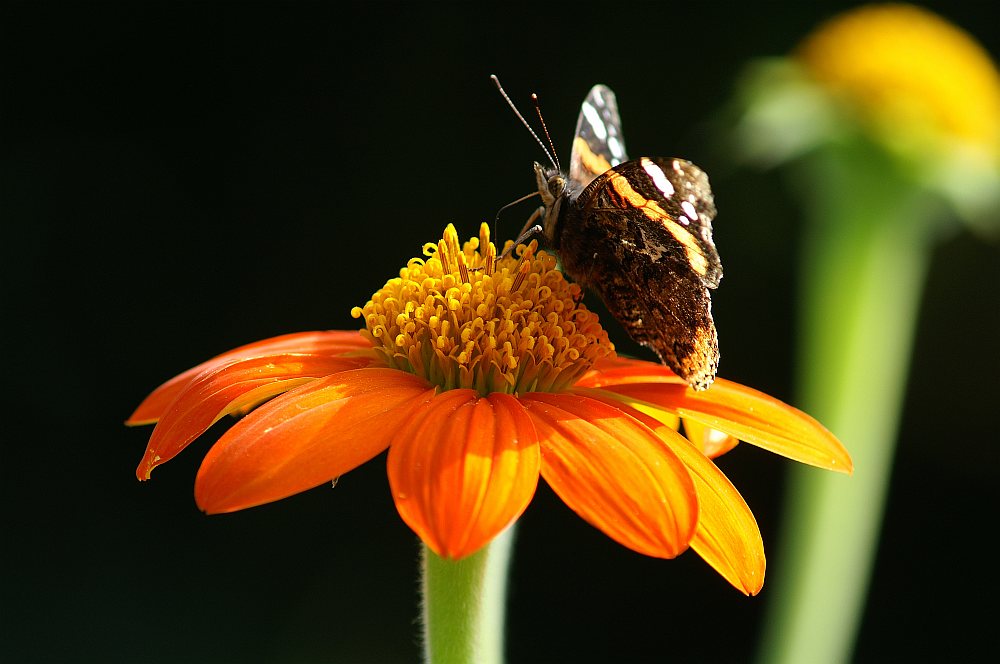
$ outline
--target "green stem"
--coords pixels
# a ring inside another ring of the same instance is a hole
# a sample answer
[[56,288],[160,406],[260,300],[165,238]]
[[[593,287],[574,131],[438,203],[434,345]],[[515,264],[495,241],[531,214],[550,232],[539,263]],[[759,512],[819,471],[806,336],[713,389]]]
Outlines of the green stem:
[[929,261],[929,207],[885,160],[855,146],[839,150],[831,149],[817,163],[822,169],[811,178],[810,225],[803,254],[800,345],[796,370],[800,392],[799,405],[834,432],[851,452],[855,470],[849,478],[804,467],[792,468],[786,494],[783,523],[760,653],[760,662],[834,664],[851,659],[876,551],[894,452],[922,286]]
[[501,664],[504,658],[503,646],[507,577],[513,540],[514,528],[513,524],[480,551],[457,562],[439,557],[424,545],[422,559],[422,577],[424,644],[425,663],[430,664]]

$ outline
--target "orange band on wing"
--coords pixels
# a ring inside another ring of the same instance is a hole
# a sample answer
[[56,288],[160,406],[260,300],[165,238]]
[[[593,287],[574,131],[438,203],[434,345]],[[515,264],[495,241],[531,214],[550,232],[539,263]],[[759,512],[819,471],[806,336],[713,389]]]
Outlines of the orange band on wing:
[[578,136],[574,140],[573,149],[584,169],[596,177],[610,170],[612,166],[605,157],[592,151],[588,143],[582,138]]
[[641,210],[651,220],[661,223],[676,240],[681,243],[685,250],[689,264],[696,273],[702,276],[707,274],[708,262],[694,236],[685,228],[674,219],[655,201],[645,198],[632,187],[626,177],[616,173],[611,175],[611,185],[620,196],[632,206]]

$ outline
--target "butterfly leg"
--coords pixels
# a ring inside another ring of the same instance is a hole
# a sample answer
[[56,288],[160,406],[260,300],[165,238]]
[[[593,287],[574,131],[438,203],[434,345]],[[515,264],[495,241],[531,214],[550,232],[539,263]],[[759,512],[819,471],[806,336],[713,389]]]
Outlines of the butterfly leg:
[[514,248],[536,235],[543,235],[543,227],[539,224],[535,223],[544,213],[545,207],[538,207],[525,223],[515,241],[500,255],[500,259],[504,258],[509,255]]

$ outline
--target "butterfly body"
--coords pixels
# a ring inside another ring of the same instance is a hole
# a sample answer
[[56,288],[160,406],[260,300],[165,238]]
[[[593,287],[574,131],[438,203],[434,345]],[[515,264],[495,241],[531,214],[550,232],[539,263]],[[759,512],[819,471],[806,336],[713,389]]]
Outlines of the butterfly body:
[[581,107],[568,175],[535,163],[536,179],[545,210],[542,232],[560,257],[563,270],[575,280],[596,292],[634,340],[654,350],[665,364],[697,390],[706,389],[715,380],[719,359],[717,335],[711,311],[710,290],[717,287],[722,277],[721,263],[713,241],[711,222],[716,212],[707,175],[687,160],[643,157],[631,161],[627,158],[614,94],[606,86],[594,86]]

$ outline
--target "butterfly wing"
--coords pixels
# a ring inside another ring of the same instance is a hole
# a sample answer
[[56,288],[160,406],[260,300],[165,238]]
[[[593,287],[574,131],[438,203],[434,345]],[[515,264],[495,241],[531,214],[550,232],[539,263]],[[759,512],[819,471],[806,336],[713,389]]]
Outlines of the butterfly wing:
[[713,241],[711,223],[716,211],[707,177],[697,166],[681,159],[642,158],[619,165],[596,178],[568,207],[563,227],[561,253],[565,270],[594,289],[634,340],[653,349],[667,366],[697,389],[705,389],[714,381],[719,359],[717,335],[711,311],[710,289],[717,287],[722,275],[721,263]]
[[622,134],[620,118],[615,95],[606,85],[594,85],[582,103],[572,147],[568,177],[571,183],[571,187],[578,191],[590,184],[596,178],[610,169],[628,160]]

